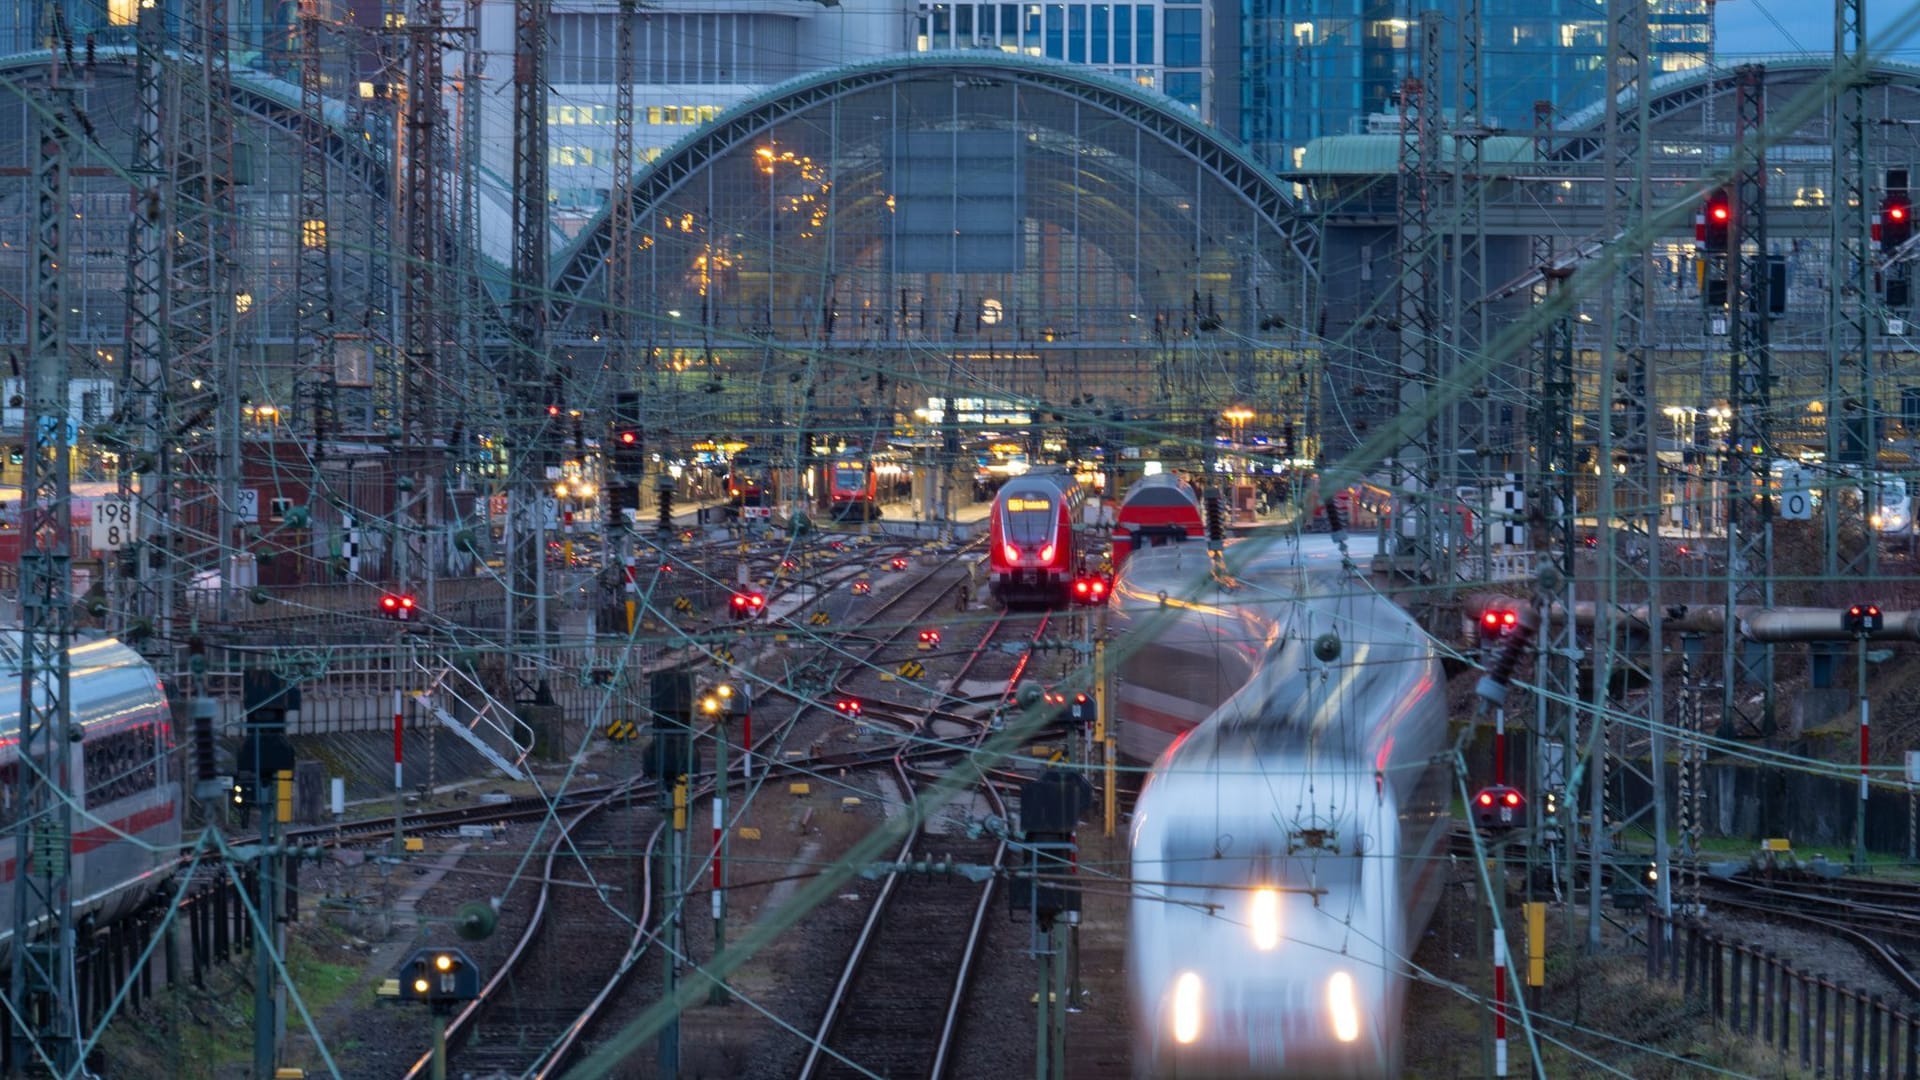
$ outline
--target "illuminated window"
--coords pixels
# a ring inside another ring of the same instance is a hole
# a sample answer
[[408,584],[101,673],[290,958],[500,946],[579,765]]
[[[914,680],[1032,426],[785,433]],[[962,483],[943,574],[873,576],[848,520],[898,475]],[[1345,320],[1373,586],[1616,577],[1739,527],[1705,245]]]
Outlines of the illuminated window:
[[1313,22],[1297,22],[1292,25],[1292,33],[1296,45],[1306,46],[1314,43],[1315,26]]
[[107,0],[107,12],[110,24],[118,26],[132,25],[135,21],[137,6],[135,0]]
[[663,108],[656,106],[649,106],[646,111],[646,123],[654,126],[658,126],[664,123],[663,116]]
[[324,247],[327,239],[327,222],[323,219],[307,219],[302,224],[302,246],[311,249]]

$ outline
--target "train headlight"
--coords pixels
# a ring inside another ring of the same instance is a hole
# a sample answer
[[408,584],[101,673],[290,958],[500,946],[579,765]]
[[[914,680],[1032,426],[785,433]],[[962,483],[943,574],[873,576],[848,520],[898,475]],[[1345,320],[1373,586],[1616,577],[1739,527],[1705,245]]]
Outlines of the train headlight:
[[1279,894],[1274,889],[1264,888],[1253,891],[1249,914],[1249,921],[1254,946],[1261,951],[1272,951],[1280,944],[1281,936]]
[[1008,564],[1017,563],[1020,557],[1020,551],[1015,545],[1009,542],[1003,544],[1003,554]]
[[1040,550],[1039,555],[1039,559],[1042,564],[1051,564],[1055,549],[1054,544],[1046,544]]
[[1199,1037],[1200,1031],[1203,988],[1200,977],[1195,972],[1183,972],[1175,980],[1172,1004],[1172,1031],[1175,1041],[1183,1045],[1190,1045]]
[[1342,1042],[1353,1042],[1358,1038],[1360,1031],[1359,1007],[1353,977],[1344,970],[1335,973],[1328,979],[1326,992],[1328,1009],[1335,1037]]

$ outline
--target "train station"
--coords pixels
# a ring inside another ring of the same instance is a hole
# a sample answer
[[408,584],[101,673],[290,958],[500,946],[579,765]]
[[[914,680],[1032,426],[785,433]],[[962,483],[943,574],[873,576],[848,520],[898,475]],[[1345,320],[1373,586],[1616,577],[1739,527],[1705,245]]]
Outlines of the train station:
[[1705,0],[1339,6],[1322,0],[997,3],[896,0],[419,0],[390,4],[112,3],[1,13],[0,232],[0,579],[14,728],[0,744],[7,873],[0,1072],[67,1077],[1011,1077],[1913,1074],[1920,1029],[1914,794],[1920,775],[1920,596],[1914,552],[1920,386],[1911,322],[1920,69],[1902,57],[1913,14],[1762,9],[1779,49]]

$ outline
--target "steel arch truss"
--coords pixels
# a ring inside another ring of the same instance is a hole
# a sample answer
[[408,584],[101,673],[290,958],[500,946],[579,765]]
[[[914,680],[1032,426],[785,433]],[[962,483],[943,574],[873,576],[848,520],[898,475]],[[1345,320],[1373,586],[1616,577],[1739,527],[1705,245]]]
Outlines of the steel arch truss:
[[[1305,274],[1310,273],[1316,236],[1299,216],[1281,181],[1238,150],[1220,140],[1169,101],[1099,75],[1068,66],[997,55],[986,57],[943,55],[935,59],[895,59],[845,67],[783,85],[730,111],[662,156],[651,168],[642,171],[631,186],[631,209],[636,220],[645,220],[650,210],[717,161],[774,128],[816,108],[877,87],[946,76],[956,79],[992,79],[1062,95],[1131,123],[1194,161],[1206,174],[1240,195],[1263,221],[1288,240]],[[602,275],[612,246],[608,212],[603,209],[575,245],[561,255],[553,283],[552,325],[561,326]]]

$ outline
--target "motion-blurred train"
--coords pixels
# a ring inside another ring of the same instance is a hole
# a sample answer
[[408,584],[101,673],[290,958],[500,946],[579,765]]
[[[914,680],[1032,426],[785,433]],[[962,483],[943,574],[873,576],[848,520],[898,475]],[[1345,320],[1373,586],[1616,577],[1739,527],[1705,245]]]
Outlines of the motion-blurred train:
[[1111,562],[1116,569],[1121,566],[1131,551],[1204,538],[1205,532],[1200,502],[1191,485],[1176,475],[1162,473],[1141,478],[1128,488],[1116,516],[1111,545]]
[[1229,549],[1227,577],[1211,574],[1198,544],[1134,553],[1116,587],[1116,625],[1145,641],[1120,666],[1114,714],[1133,751],[1163,746],[1133,817],[1128,975],[1137,1073],[1143,1076],[1389,1076],[1398,1071],[1411,957],[1439,899],[1450,818],[1451,772],[1437,763],[1446,734],[1444,684],[1435,651],[1415,622],[1388,601],[1326,573],[1285,566],[1283,556]]
[[1003,604],[1034,603],[1059,607],[1068,603],[1082,552],[1073,527],[1085,499],[1081,487],[1072,474],[1060,466],[1041,466],[1008,480],[1001,488],[989,512],[989,588],[993,598]]
[[[75,916],[92,915],[104,921],[132,911],[168,880],[182,835],[182,783],[171,771],[171,718],[164,689],[155,672],[135,651],[112,639],[76,642],[70,648],[70,715],[74,740],[61,746],[73,794],[71,884]],[[0,869],[0,938],[10,937],[14,924],[15,830],[23,825],[17,800],[22,670],[20,633],[0,631],[0,823],[4,823],[4,867]]]

